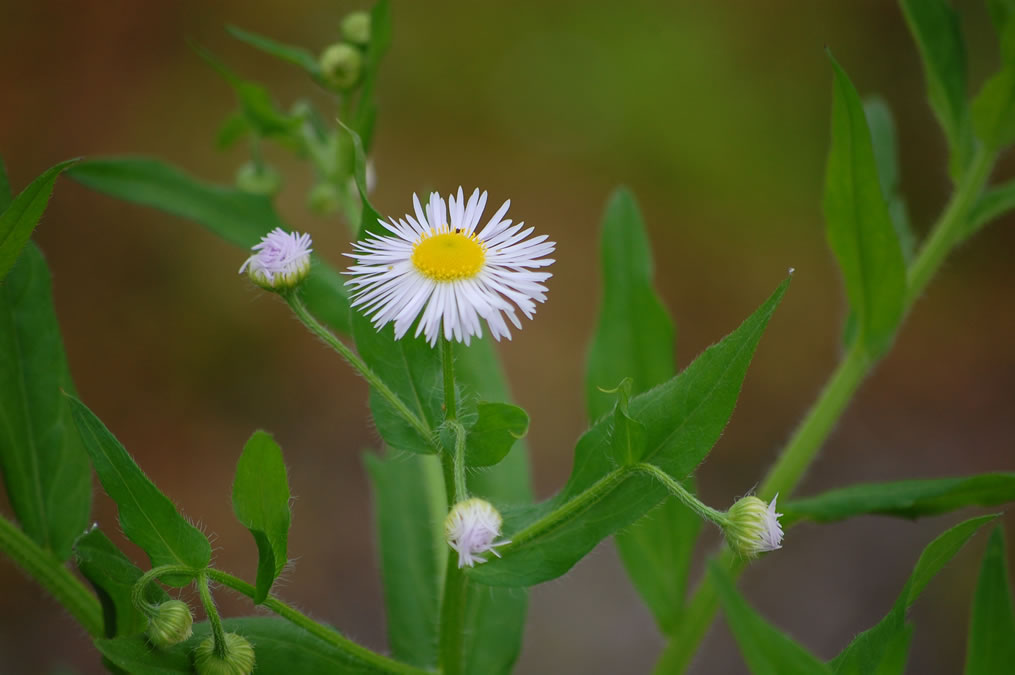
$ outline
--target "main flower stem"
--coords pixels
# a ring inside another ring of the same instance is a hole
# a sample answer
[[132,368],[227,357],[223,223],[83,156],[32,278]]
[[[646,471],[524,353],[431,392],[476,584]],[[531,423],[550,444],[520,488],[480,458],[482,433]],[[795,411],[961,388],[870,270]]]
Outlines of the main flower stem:
[[[447,557],[447,563],[440,615],[439,659],[442,675],[460,675],[463,671],[465,606],[467,591],[467,579],[458,565],[458,554],[452,550]],[[441,344],[444,390],[445,423],[456,428],[455,453],[449,453],[445,448],[441,454],[448,508],[452,508],[459,501],[466,497],[464,462],[464,430],[457,420],[457,410],[454,375],[453,351],[451,342],[442,336],[440,340]],[[460,448],[462,457],[458,458]]]
[[103,637],[104,624],[101,605],[97,597],[76,578],[65,565],[31,539],[20,529],[6,518],[0,517],[0,551],[8,555],[16,564],[45,589],[79,622],[92,637]]
[[[864,379],[876,363],[859,345],[854,344],[837,367],[820,396],[786,446],[760,486],[759,495],[767,500],[777,493],[788,498],[794,491],[836,423]],[[944,260],[959,241],[971,210],[981,195],[993,168],[997,154],[980,148],[976,153],[945,209],[922,246],[917,257],[908,268],[907,285],[903,315],[908,313]],[[667,675],[684,672],[713,620],[719,604],[718,594],[708,574],[701,582],[689,602],[677,632],[671,636],[655,667],[655,675]],[[735,578],[744,567],[728,550],[724,549],[718,562]]]
[[[363,664],[378,672],[396,675],[433,675],[428,671],[405,664],[374,652],[350,640],[331,628],[316,622],[270,594],[261,605],[267,608],[318,638],[335,647],[350,659]],[[253,600],[256,595],[255,587],[239,578],[220,570],[209,568],[206,574],[212,579],[235,590]]]
[[209,582],[209,576],[205,570],[198,575],[197,584],[200,598],[212,629],[214,654],[219,658],[224,660],[227,656],[227,648],[223,624],[210,591]]
[[369,366],[351,349],[347,346],[311,314],[296,290],[282,294],[294,313],[309,330],[316,335],[347,361],[398,413],[409,424],[425,439],[433,439],[433,433],[427,424],[407,406]]

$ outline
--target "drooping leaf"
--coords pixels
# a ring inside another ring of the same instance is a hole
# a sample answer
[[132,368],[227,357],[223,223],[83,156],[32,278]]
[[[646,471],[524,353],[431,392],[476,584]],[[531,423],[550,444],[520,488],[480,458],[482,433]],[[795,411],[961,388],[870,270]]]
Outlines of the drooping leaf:
[[88,525],[91,500],[91,474],[88,459],[72,423],[61,390],[74,391],[53,304],[50,276],[41,252],[30,242],[24,249],[8,277],[0,283],[0,452],[0,465],[9,500],[22,529],[34,541],[51,552],[62,562],[69,558],[74,540]]
[[835,91],[832,120],[832,143],[826,170],[824,205],[827,238],[840,267],[852,315],[856,323],[856,337],[872,357],[880,356],[890,345],[902,314],[906,283],[904,258],[882,192],[866,119],[857,92],[837,62],[829,55],[835,75]]
[[[103,607],[105,634],[107,638],[136,635],[144,632],[148,624],[147,618],[132,604],[132,589],[143,573],[114,544],[100,529],[93,528],[77,539],[74,544],[74,551],[78,568],[96,590]],[[147,602],[157,604],[168,600],[169,596],[156,582],[146,586],[144,597]]]
[[0,214],[2,214],[9,206],[13,200],[13,195],[6,169],[2,156],[0,156]]
[[[469,577],[489,585],[532,585],[562,575],[600,541],[648,512],[666,496],[666,488],[642,474],[615,467],[609,453],[610,440],[607,420],[600,419],[578,442],[573,471],[567,484],[556,497],[533,508],[505,513],[505,537],[513,541],[501,549],[503,557],[468,570]],[[703,460],[720,435],[731,414],[746,370],[764,329],[789,283],[787,278],[756,312],[721,342],[709,348],[684,371],[666,383],[630,400],[630,417],[644,425],[646,431],[644,461],[654,464],[681,481]],[[542,518],[557,508],[567,516],[547,521]]]
[[[172,565],[184,566],[197,570],[207,567],[211,554],[210,544],[202,533],[183,518],[169,499],[148,479],[123,447],[96,416],[83,404],[75,398],[68,396],[73,413],[73,419],[97,474],[106,492],[117,504],[120,522],[126,536],[146,552],[153,566]],[[182,586],[189,582],[188,577],[170,576],[161,579],[168,584]]]
[[1006,672],[1015,662],[1015,614],[1013,614],[1011,589],[1009,585],[1003,531],[1002,526],[996,526],[993,532],[984,555],[973,603],[968,638],[965,675],[990,675]]
[[[617,548],[627,572],[643,600],[651,611],[662,633],[671,635],[680,621],[685,601],[692,554],[703,523],[702,519],[675,498],[669,497],[659,506],[616,535]],[[693,491],[693,482],[690,478],[684,481],[684,486]]]
[[1015,501],[1015,473],[998,473],[965,477],[907,480],[892,482],[860,484],[834,490],[812,497],[792,500],[781,506],[784,513],[783,523],[787,525],[803,519],[809,519],[818,522],[832,522],[860,515],[873,514],[909,518],[916,518],[944,513],[970,506],[993,506]]
[[287,544],[291,515],[289,503],[290,495],[285,465],[280,447],[268,433],[257,430],[246,443],[237,466],[233,489],[233,508],[237,518],[253,535],[259,554],[257,575],[255,604],[265,600],[274,581],[285,567],[287,560]]
[[675,372],[673,353],[674,332],[673,323],[652,286],[653,267],[649,244],[635,198],[627,189],[620,188],[611,196],[603,219],[600,249],[603,282],[603,296],[597,330],[589,352],[586,374],[586,399],[590,420],[596,420],[612,408],[615,398],[601,390],[614,387],[626,377],[632,378],[632,393],[640,393],[669,379]]
[[447,547],[443,537],[443,526],[447,511],[441,465],[437,456],[390,453],[385,459],[369,454],[364,457],[373,490],[375,527],[378,534],[389,644],[394,657],[420,667],[435,667],[437,660],[440,590],[442,586]]
[[987,80],[973,101],[972,108],[973,127],[977,137],[989,151],[997,151],[1015,142],[1015,62],[1003,64],[1000,71]]
[[507,454],[518,440],[525,436],[528,430],[529,418],[526,412],[520,407],[505,403],[496,403],[480,402],[477,406],[478,417],[475,423],[467,429],[466,442],[466,462],[468,466],[483,467],[498,464]]
[[307,50],[302,48],[284,44],[263,36],[247,31],[235,26],[229,25],[225,28],[232,36],[249,45],[284,61],[297,66],[301,68],[317,81],[321,79],[321,69],[317,59]]
[[[56,180],[59,175],[78,160],[72,159],[53,166],[38,177],[15,198],[0,214],[0,282],[5,278],[31,236],[47,205]],[[0,197],[0,201],[6,202],[10,187],[5,173],[0,170],[3,175],[0,179],[0,193],[4,193],[4,197]]]
[[945,133],[951,155],[951,169],[953,178],[957,180],[969,158],[972,147],[968,126],[968,108],[966,96],[966,55],[958,15],[946,0],[902,0],[901,5],[910,30],[916,42],[922,58],[929,102]]
[[834,659],[829,664],[836,675],[864,675],[868,673],[891,672],[886,665],[896,664],[899,660],[900,642],[905,641],[899,636],[909,630],[906,624],[906,611],[917,599],[925,586],[954,556],[979,528],[996,518],[996,514],[970,519],[951,528],[931,542],[923,551],[910,577],[889,613],[874,627],[860,634]]
[[[125,156],[87,160],[72,168],[68,175],[87,187],[123,200],[151,207],[198,223],[224,239],[247,250],[273,229],[284,226],[267,197],[201,181],[160,160],[144,157]],[[315,258],[310,273],[301,290],[306,303],[314,315],[340,333],[349,334],[350,330],[347,292],[340,274],[321,260]],[[235,264],[238,270],[243,258],[238,256]]]
[[904,260],[908,264],[912,260],[915,248],[915,237],[910,226],[905,202],[900,192],[899,163],[895,125],[891,111],[885,101],[879,97],[870,97],[864,101],[864,110],[867,123],[870,130],[873,150],[883,197],[887,205]]
[[1000,217],[1015,208],[1015,181],[1010,181],[1002,185],[988,189],[983,193],[966,220],[966,226],[963,232],[959,235],[962,239],[970,237],[990,222]]
[[[354,660],[344,652],[288,621],[278,617],[225,618],[223,622],[226,631],[242,635],[255,647],[256,673],[298,673],[302,675],[362,675],[383,672]],[[192,638],[169,649],[153,649],[143,636],[96,640],[95,645],[102,654],[117,666],[134,675],[173,675],[193,673],[192,653],[198,644],[210,635],[210,626],[206,621],[194,624]]]
[[831,669],[807,650],[768,622],[750,606],[737,590],[726,572],[713,562],[709,569],[711,577],[717,588],[726,620],[735,638],[746,663],[754,675],[810,675],[831,674]]

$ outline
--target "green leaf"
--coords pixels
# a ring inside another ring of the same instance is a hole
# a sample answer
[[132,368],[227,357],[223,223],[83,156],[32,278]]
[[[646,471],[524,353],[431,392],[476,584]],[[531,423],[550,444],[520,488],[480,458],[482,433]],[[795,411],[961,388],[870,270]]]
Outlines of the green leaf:
[[[278,617],[244,617],[223,620],[225,631],[238,633],[251,642],[255,649],[257,673],[298,673],[302,675],[354,675],[380,672],[353,660],[343,652],[288,621]],[[210,636],[210,626],[206,621],[194,624],[194,634],[190,639],[167,650],[156,650],[141,636],[96,640],[95,645],[106,658],[133,675],[172,675],[193,673],[192,652],[200,642]]]
[[191,44],[195,52],[232,86],[239,101],[242,113],[251,127],[262,137],[287,139],[291,138],[300,125],[300,118],[282,112],[277,107],[267,89],[256,83],[245,80],[237,75],[212,53],[196,44]]
[[492,403],[480,402],[477,406],[478,417],[475,423],[468,428],[466,439],[466,465],[477,467],[484,467],[497,464],[504,458],[518,440],[524,437],[528,430],[529,418],[526,412],[520,407],[505,403]]
[[[105,634],[107,638],[135,635],[145,632],[149,620],[132,604],[132,589],[143,574],[115,545],[103,532],[93,527],[74,542],[74,551],[78,569],[95,588],[103,607]],[[157,604],[169,600],[168,594],[155,582],[146,587],[144,597],[147,602]]]
[[[267,197],[201,181],[173,166],[153,158],[125,156],[83,161],[69,171],[70,176],[87,187],[123,200],[151,207],[201,224],[226,241],[248,249],[274,228],[284,226]],[[347,292],[340,274],[325,263],[315,258],[311,271],[301,290],[303,297],[313,314],[340,333],[349,334],[350,330]],[[238,257],[235,268],[243,261]]]
[[[570,479],[558,496],[533,508],[505,512],[505,537],[513,542],[501,549],[502,557],[467,571],[472,579],[492,585],[532,585],[562,575],[601,540],[628,525],[659,503],[667,494],[664,487],[641,473],[628,473],[614,466],[610,453],[609,421],[602,419],[580,438]],[[721,342],[709,348],[684,371],[666,383],[630,400],[630,416],[646,427],[644,460],[652,462],[680,481],[697,467],[718,439],[733,410],[747,367],[768,321],[789,284],[787,278],[756,312]],[[568,516],[549,522],[541,519],[558,508]],[[519,537],[522,530],[537,523],[534,529]]]
[[728,575],[713,561],[708,569],[717,589],[727,622],[735,638],[746,663],[754,675],[814,675],[822,673],[832,673],[830,669],[807,650],[770,624],[753,609],[738,592]]
[[1003,531],[1002,526],[997,526],[992,534],[984,554],[972,608],[967,649],[965,675],[991,675],[1004,672],[1015,662],[1015,618],[1013,614],[1011,589],[1009,585]]
[[442,586],[447,547],[443,535],[443,525],[447,510],[440,460],[434,456],[397,454],[390,452],[385,460],[370,453],[364,456],[373,489],[375,525],[378,535],[389,644],[394,657],[420,667],[435,667],[437,658],[440,590]]
[[1002,59],[1006,63],[1015,62],[1015,21],[1011,20],[1015,17],[1015,0],[987,0],[987,5],[994,28],[1000,42]]
[[906,283],[904,258],[881,189],[870,134],[859,98],[846,74],[829,53],[835,76],[835,93],[832,120],[832,143],[827,164],[824,200],[827,238],[841,269],[852,314],[856,321],[857,337],[872,357],[877,357],[889,348],[902,314]]
[[13,200],[13,194],[4,162],[2,156],[0,156],[0,214],[2,214],[9,206]]
[[923,63],[929,102],[945,133],[950,151],[953,178],[957,179],[969,158],[972,149],[968,132],[968,112],[966,94],[966,54],[958,15],[945,0],[902,0],[901,5],[910,30],[917,44]]
[[784,513],[783,522],[785,526],[804,519],[827,523],[865,514],[885,515],[912,519],[944,513],[970,506],[993,506],[1015,501],[1015,473],[998,473],[964,477],[907,480],[892,482],[860,484],[833,490],[814,497],[793,500],[781,506]]
[[1006,63],[999,72],[987,80],[973,102],[972,107],[973,126],[977,137],[982,141],[988,150],[997,151],[1011,144],[1015,139],[1015,63]]
[[371,38],[364,55],[362,80],[359,89],[360,93],[351,124],[363,140],[364,150],[369,150],[372,144],[373,129],[376,116],[376,106],[373,97],[381,61],[391,43],[391,12],[388,0],[378,0],[371,9]]
[[965,229],[959,234],[960,239],[968,238],[977,232],[985,225],[1015,208],[1015,181],[1010,181],[1000,186],[988,189],[983,193],[967,218]]
[[632,389],[635,394],[645,391],[671,378],[675,371],[673,354],[674,332],[673,323],[655,292],[652,283],[653,267],[649,244],[636,201],[628,189],[618,188],[609,200],[603,220],[600,247],[603,282],[603,296],[598,325],[589,353],[586,372],[586,399],[589,418],[595,421],[613,407],[614,398],[603,392],[603,388],[614,387],[625,377],[633,378]]
[[887,205],[904,260],[907,265],[913,258],[916,240],[909,223],[905,202],[900,193],[899,164],[895,125],[891,111],[885,101],[879,97],[870,97],[864,101],[864,110],[867,123],[870,130],[873,150],[883,197]]
[[[147,553],[153,566],[174,565],[186,566],[196,570],[204,569],[209,564],[211,553],[210,545],[206,537],[180,515],[172,503],[144,474],[123,447],[94,414],[77,399],[67,396],[73,411],[73,419],[105,491],[117,504],[120,522],[126,536]],[[190,579],[175,576],[162,578],[169,585],[185,586]]]
[[917,599],[925,586],[955,555],[975,532],[988,522],[996,519],[996,514],[970,519],[951,528],[931,542],[923,551],[910,577],[888,615],[872,628],[860,634],[834,659],[829,663],[836,675],[865,675],[869,673],[897,672],[889,668],[899,661],[901,634],[909,631],[906,622],[906,611]]
[[[47,205],[58,175],[79,160],[72,159],[53,166],[38,177],[15,198],[0,214],[0,282],[5,278],[36,227]],[[0,192],[9,193],[9,185],[5,171],[0,182]],[[2,201],[6,202],[6,193]]]
[[612,416],[612,427],[610,431],[610,456],[617,465],[624,466],[632,466],[640,461],[646,449],[645,444],[645,426],[629,416],[629,401],[632,379],[626,377],[614,391],[617,395],[617,399]]
[[287,45],[228,24],[225,28],[232,36],[253,47],[291,64],[298,66],[308,73],[316,81],[320,80],[322,73],[318,61],[308,50],[298,47]]
[[[663,635],[673,634],[680,620],[685,601],[692,554],[703,524],[702,519],[675,498],[667,498],[662,504],[616,535],[617,548],[627,572],[643,600],[648,605]],[[693,491],[693,482],[690,478],[684,481],[684,486]]]
[[237,466],[233,489],[233,508],[237,518],[253,535],[259,554],[254,603],[259,604],[265,600],[273,583],[287,563],[287,540],[291,517],[289,502],[290,494],[285,465],[280,448],[270,435],[263,431],[256,431],[246,443]]
[[53,305],[50,276],[41,252],[29,242],[4,282],[0,283],[0,449],[0,463],[9,501],[24,532],[39,545],[49,550],[61,561],[69,559],[73,542],[88,524],[91,500],[91,473],[87,456],[73,427],[61,390],[72,391],[73,386]]
[[246,119],[240,111],[229,116],[223,123],[219,129],[216,141],[216,146],[220,149],[227,149],[231,147],[242,138],[250,131],[250,126]]

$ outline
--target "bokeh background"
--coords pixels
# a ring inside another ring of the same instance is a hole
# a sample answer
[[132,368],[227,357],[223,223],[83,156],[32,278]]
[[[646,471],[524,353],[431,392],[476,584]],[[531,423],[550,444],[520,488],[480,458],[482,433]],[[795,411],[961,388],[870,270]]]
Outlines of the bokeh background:
[[[567,479],[574,441],[585,426],[581,388],[585,346],[595,323],[599,281],[596,236],[602,207],[615,184],[628,184],[641,200],[655,250],[659,288],[678,325],[677,358],[681,366],[738,324],[794,266],[797,278],[760,344],[731,425],[697,476],[704,499],[720,507],[755,486],[836,362],[844,297],[823,233],[820,201],[831,98],[831,72],[822,48],[829,45],[863,94],[881,93],[894,109],[900,129],[902,183],[916,229],[924,233],[949,194],[943,140],[925,103],[921,66],[898,7],[892,2],[606,2],[516,0],[510,3],[394,2],[394,43],[382,69],[374,159],[380,179],[373,200],[383,213],[404,214],[413,191],[480,186],[560,244],[548,303],[501,351],[517,400],[530,411],[533,473],[538,495],[547,497]],[[58,314],[79,393],[135,456],[152,479],[214,538],[217,565],[251,579],[257,562],[254,543],[230,513],[231,473],[243,443],[255,427],[271,430],[285,449],[295,501],[289,553],[296,561],[279,591],[287,600],[372,647],[384,650],[386,638],[363,452],[379,442],[368,420],[364,386],[275,301],[235,274],[245,255],[190,223],[106,198],[62,178],[36,237],[52,268]],[[317,51],[336,39],[340,18],[358,5],[333,1],[25,2],[4,1],[0,10],[0,149],[16,189],[64,158],[131,152],[160,156],[208,179],[229,183],[246,150],[215,151],[215,130],[235,105],[231,91],[186,45],[197,39],[245,75],[269,84],[283,107],[314,89],[302,74],[227,37],[227,22]],[[1015,318],[1011,298],[1015,232],[1008,217],[956,252],[909,318],[893,351],[861,390],[802,487],[805,494],[855,482],[1015,469]],[[962,515],[910,522],[873,518],[793,529],[783,550],[752,565],[741,585],[759,611],[826,659],[887,612],[923,546]],[[562,579],[534,588],[519,673],[637,673],[648,671],[663,644],[608,541]],[[83,632],[6,560],[0,560],[0,673],[103,672]],[[982,534],[930,586],[916,606],[911,673],[959,673]],[[303,205],[311,169],[269,150],[287,178],[279,209],[294,228],[312,232],[317,252],[338,265],[348,247],[343,223],[310,215]],[[960,3],[974,87],[995,67],[998,48],[979,0]],[[696,673],[747,672],[721,619],[691,669]],[[107,532],[117,532],[112,502],[99,493],[93,515]],[[250,613],[247,601],[219,593],[225,613]],[[1014,174],[1008,157],[995,179]]]

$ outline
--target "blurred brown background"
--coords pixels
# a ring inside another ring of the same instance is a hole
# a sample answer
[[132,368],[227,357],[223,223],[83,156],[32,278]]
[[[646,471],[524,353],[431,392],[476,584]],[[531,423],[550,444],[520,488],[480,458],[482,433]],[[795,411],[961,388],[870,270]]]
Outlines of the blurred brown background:
[[[375,154],[379,184],[373,200],[383,213],[403,214],[413,191],[479,186],[559,243],[549,301],[501,351],[518,401],[529,410],[537,494],[548,496],[567,479],[574,440],[583,429],[583,349],[594,326],[598,283],[596,236],[602,206],[614,184],[630,184],[641,201],[653,238],[660,289],[677,322],[680,365],[737,325],[794,266],[796,279],[759,348],[730,428],[698,475],[705,501],[722,507],[755,485],[831,370],[838,351],[844,294],[823,238],[820,198],[831,101],[831,73],[822,49],[828,44],[863,94],[884,94],[901,125],[902,180],[915,228],[924,232],[949,194],[942,138],[926,105],[920,63],[896,4],[888,2],[558,2],[519,0],[510,3],[394,2],[394,43],[382,69]],[[284,598],[373,648],[384,649],[386,640],[368,490],[360,453],[378,443],[367,417],[364,386],[274,301],[235,273],[245,255],[188,222],[108,199],[62,178],[37,236],[53,271],[57,308],[79,393],[135,456],[151,478],[214,538],[217,565],[252,579],[256,547],[229,510],[232,469],[245,439],[259,426],[272,431],[285,450],[296,504],[289,552],[296,562],[280,590]],[[357,5],[338,2],[17,2],[0,6],[0,148],[17,191],[49,165],[69,157],[133,152],[161,156],[202,177],[228,183],[247,151],[216,152],[214,130],[235,105],[231,90],[186,47],[186,38],[198,39],[245,75],[269,84],[283,107],[314,89],[301,73],[231,40],[221,27],[228,22],[318,51],[336,38],[340,17]],[[805,494],[855,482],[1015,469],[1015,367],[1011,261],[1015,236],[1011,218],[995,224],[953,256],[910,317],[892,354],[862,389],[801,490]],[[913,523],[865,517],[834,526],[794,528],[784,550],[751,566],[742,587],[762,613],[826,659],[887,612],[923,546],[961,515]],[[519,673],[636,673],[649,671],[662,642],[607,542],[562,579],[535,588]],[[84,633],[6,560],[0,560],[0,673],[102,672]],[[916,606],[911,673],[959,673],[982,534],[943,572]],[[347,247],[344,224],[309,215],[303,204],[311,171],[279,152],[269,153],[288,178],[279,208],[296,229],[311,231],[319,254],[340,265]],[[995,66],[997,47],[981,2],[960,2],[975,88]],[[691,670],[697,673],[745,673],[740,656],[720,620]],[[97,494],[93,516],[108,533],[118,531],[111,501]],[[218,594],[225,613],[249,613],[250,604],[224,591]],[[996,178],[1014,174],[1010,156]]]

